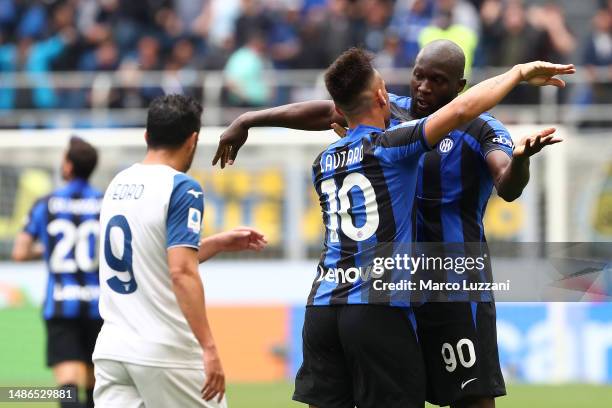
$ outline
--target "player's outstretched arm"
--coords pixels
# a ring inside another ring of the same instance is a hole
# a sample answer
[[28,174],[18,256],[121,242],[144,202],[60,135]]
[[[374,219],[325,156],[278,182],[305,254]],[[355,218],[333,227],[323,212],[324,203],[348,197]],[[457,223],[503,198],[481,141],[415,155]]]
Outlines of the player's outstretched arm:
[[572,74],[576,72],[575,67],[571,65],[552,64],[548,62],[536,61],[517,65],[505,73],[481,82],[470,89],[433,114],[429,116],[425,125],[425,138],[430,146],[435,145],[452,130],[463,124],[472,120],[484,112],[492,108],[497,104],[515,87],[523,81],[533,86],[543,86],[550,85],[564,88],[565,82],[554,76]]
[[192,247],[172,247],[167,250],[168,264],[173,289],[178,303],[191,329],[203,350],[206,379],[201,391],[204,400],[210,400],[216,397],[220,402],[225,392],[225,377],[211,329],[207,317],[203,285],[198,270],[198,253]]
[[248,227],[239,227],[229,231],[218,233],[202,239],[200,242],[200,249],[198,253],[198,259],[200,263],[204,262],[209,259],[222,252],[231,252],[248,250],[259,251],[266,247],[267,242],[263,234],[256,230]]
[[247,139],[249,129],[255,127],[282,127],[301,130],[329,130],[332,123],[346,124],[345,119],[337,113],[333,102],[329,100],[320,100],[290,104],[264,110],[247,112],[234,120],[221,136],[218,147],[212,163],[214,166],[219,161],[222,169],[227,164],[232,165],[240,149]]
[[42,246],[36,244],[34,237],[28,233],[21,231],[17,236],[15,240],[12,252],[12,259],[16,262],[21,262],[39,259],[42,258],[43,252]]
[[497,192],[500,197],[506,201],[512,201],[521,196],[523,190],[528,183],[530,176],[529,168],[530,164],[530,157],[541,151],[544,147],[558,143],[563,140],[554,136],[555,128],[548,128],[537,133],[523,138],[514,148],[512,158],[509,158],[507,154],[499,150],[491,152],[487,157],[487,163],[493,177]]

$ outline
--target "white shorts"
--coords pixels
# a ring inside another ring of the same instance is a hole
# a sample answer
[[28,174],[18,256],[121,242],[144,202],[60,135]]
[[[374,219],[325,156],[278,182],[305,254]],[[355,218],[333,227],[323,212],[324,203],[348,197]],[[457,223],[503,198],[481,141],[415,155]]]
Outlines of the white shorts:
[[203,401],[200,391],[204,384],[205,375],[203,370],[175,368],[164,368],[139,365],[111,360],[95,360],[94,367],[95,380],[94,397],[95,408],[166,408],[171,407],[228,408],[225,396],[219,404],[216,399],[209,401]]

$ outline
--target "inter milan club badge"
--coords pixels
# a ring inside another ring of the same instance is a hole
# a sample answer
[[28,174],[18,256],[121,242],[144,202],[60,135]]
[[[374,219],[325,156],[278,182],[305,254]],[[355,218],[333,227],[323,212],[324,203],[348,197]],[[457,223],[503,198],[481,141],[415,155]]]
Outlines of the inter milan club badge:
[[438,146],[438,150],[440,154],[444,154],[449,152],[453,147],[454,143],[453,139],[449,137],[448,137],[439,142]]

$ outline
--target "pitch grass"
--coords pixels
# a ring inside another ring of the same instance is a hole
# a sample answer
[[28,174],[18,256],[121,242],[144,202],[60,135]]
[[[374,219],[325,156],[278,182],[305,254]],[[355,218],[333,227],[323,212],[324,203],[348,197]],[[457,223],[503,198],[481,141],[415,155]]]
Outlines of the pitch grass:
[[[574,385],[552,386],[514,385],[508,387],[508,396],[497,399],[497,408],[595,408],[612,407],[612,386],[601,386],[572,384]],[[229,400],[228,400],[230,408],[302,408],[306,406],[291,401],[291,394],[294,386],[289,382],[284,383],[256,384],[230,384],[227,389]],[[55,408],[55,405],[38,403],[32,404],[6,404],[0,403],[0,407],[13,406],[17,408]],[[428,404],[428,408],[434,407]]]
[[[8,309],[0,310],[0,385],[5,386],[31,385],[46,386],[53,386],[50,371],[44,368],[41,363],[44,359],[44,330],[39,314],[39,310],[31,306],[18,309]],[[497,408],[612,408],[612,385],[602,386],[571,384],[573,385],[551,386],[513,385],[508,387],[508,395],[497,400]],[[228,396],[230,408],[305,408],[305,405],[290,401],[293,386],[289,381],[280,383],[250,384],[228,384]],[[57,408],[57,404],[33,403],[0,403],[0,408],[8,407],[23,408]]]
[[[612,386],[571,385],[555,386],[512,385],[508,387],[508,396],[499,398],[496,405],[499,408],[593,408],[612,407]],[[290,397],[293,390],[291,383],[274,383],[272,384],[233,384],[228,387],[229,404],[230,408],[304,408],[304,405],[290,401]],[[428,404],[428,408],[434,407]]]
[[[612,386],[575,385],[551,386],[513,385],[508,388],[509,395],[498,399],[497,408],[599,408],[612,407]],[[292,383],[281,383],[251,384],[230,384],[228,388],[229,408],[305,408],[305,405],[299,404],[290,400],[292,390]],[[10,404],[0,403],[0,407],[31,408],[57,408],[54,404],[37,403],[33,404]],[[433,408],[429,404],[427,408]]]

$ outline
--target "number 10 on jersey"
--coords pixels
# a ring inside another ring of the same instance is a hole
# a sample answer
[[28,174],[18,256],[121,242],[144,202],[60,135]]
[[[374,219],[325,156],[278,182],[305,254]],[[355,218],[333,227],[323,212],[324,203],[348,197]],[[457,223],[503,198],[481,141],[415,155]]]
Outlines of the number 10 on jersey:
[[[344,179],[342,185],[338,190],[335,180],[332,178],[325,180],[321,183],[321,192],[327,196],[328,212],[329,221],[327,226],[330,242],[339,242],[338,227],[340,226],[342,232],[349,238],[355,241],[365,241],[375,234],[379,225],[379,219],[378,206],[374,189],[370,181],[362,173],[350,173]],[[348,210],[351,209],[351,201],[348,194],[355,188],[360,190],[364,197],[365,215],[365,223],[359,227],[355,226],[351,215]]]

